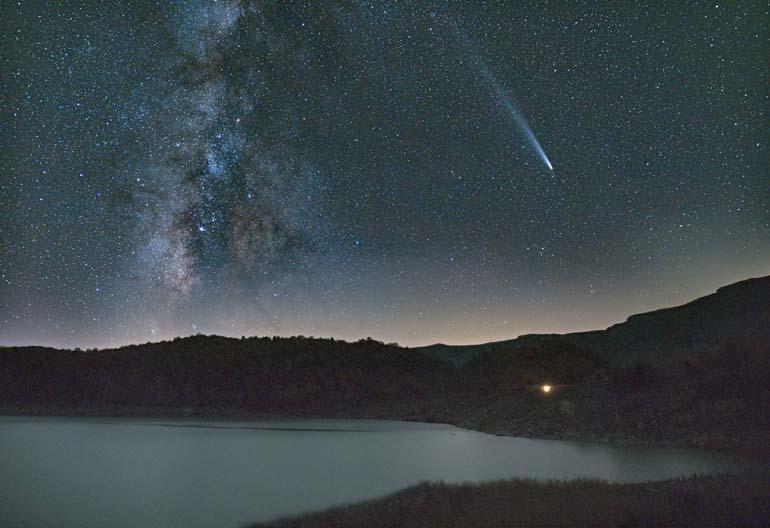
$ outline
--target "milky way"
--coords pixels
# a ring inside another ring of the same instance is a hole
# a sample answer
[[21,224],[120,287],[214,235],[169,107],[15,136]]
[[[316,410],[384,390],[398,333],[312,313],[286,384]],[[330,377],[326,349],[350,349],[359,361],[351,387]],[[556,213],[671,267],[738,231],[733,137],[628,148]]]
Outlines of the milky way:
[[[269,313],[272,286],[288,281],[288,276],[304,271],[313,259],[324,259],[324,234],[330,224],[323,210],[324,190],[318,186],[318,173],[300,152],[287,145],[288,130],[265,119],[260,110],[273,94],[264,70],[272,54],[285,64],[293,60],[290,53],[301,53],[302,49],[279,49],[283,44],[267,25],[260,10],[252,4],[234,1],[187,3],[171,10],[167,20],[173,40],[170,87],[155,111],[142,126],[151,133],[144,148],[129,162],[136,177],[131,203],[137,258],[127,261],[127,275],[134,279],[124,286],[136,303],[156,308],[149,323],[153,332],[172,332],[193,312],[201,313],[199,306],[229,305],[226,317],[218,316],[219,324],[228,324],[254,310]],[[147,324],[146,312],[140,324]]]
[[[147,148],[155,154],[149,164],[142,155],[137,161],[134,202],[139,204],[136,220],[139,262],[130,264],[145,272],[149,291],[172,303],[198,290],[211,291],[211,282],[232,282],[233,275],[248,274],[257,286],[277,271],[300,267],[312,248],[324,220],[321,210],[312,210],[320,192],[313,184],[313,171],[304,164],[301,155],[276,144],[257,114],[262,100],[270,96],[259,68],[274,45],[257,8],[237,1],[189,3],[173,11],[170,18],[177,53],[172,90],[162,100],[157,114],[148,117],[147,129],[153,130]],[[248,40],[253,47],[243,48],[242,42]]]
[[767,7],[759,1],[688,5],[670,1],[652,8],[637,2],[359,2],[262,2],[247,0],[64,2],[0,2],[0,83],[0,345],[22,343],[90,347],[160,339],[200,332],[231,335],[298,334],[356,339],[367,336],[407,344],[483,342],[534,332],[555,332],[604,327],[636,312],[687,301],[727,283],[770,271],[770,196],[767,133],[770,40]]

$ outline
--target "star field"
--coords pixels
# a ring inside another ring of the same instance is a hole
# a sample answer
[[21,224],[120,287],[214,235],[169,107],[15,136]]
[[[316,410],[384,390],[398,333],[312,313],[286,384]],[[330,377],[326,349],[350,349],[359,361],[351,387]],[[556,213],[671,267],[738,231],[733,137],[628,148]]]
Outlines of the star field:
[[684,302],[730,282],[770,272],[770,181],[768,177],[769,42],[767,5],[759,2],[532,2],[271,2],[192,0],[167,2],[6,2],[2,3],[0,133],[0,344],[49,344],[59,346],[106,346],[203,332],[229,335],[294,334],[355,338],[367,336],[407,344],[484,342],[531,332],[557,332],[604,327],[639,311]]

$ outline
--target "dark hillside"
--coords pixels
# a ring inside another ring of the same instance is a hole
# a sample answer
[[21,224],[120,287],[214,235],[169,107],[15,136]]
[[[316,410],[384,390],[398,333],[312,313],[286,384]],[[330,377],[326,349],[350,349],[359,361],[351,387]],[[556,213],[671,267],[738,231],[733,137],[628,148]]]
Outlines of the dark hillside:
[[[482,353],[460,370],[461,385],[457,391],[452,414],[454,422],[471,428],[512,435],[696,445],[705,447],[738,448],[767,453],[770,428],[770,342],[729,343],[688,355],[686,360],[659,363],[642,362],[627,366],[612,366],[589,352],[564,341],[559,347],[552,340],[538,348],[519,348],[492,350]],[[555,386],[549,395],[525,385],[529,383],[549,383]]]
[[42,412],[64,412],[69,411],[139,413],[143,410],[194,413],[203,412],[312,415],[407,413],[442,393],[453,372],[451,367],[410,350],[369,340],[350,343],[330,339],[286,338],[233,339],[214,336],[194,336],[165,342],[94,351],[60,350],[33,347],[0,349],[0,407],[11,410],[38,409]]
[[[770,428],[770,277],[741,282],[685,305],[635,316],[606,330],[563,335],[528,335],[512,341],[480,345],[460,368],[420,351],[365,339],[354,343],[305,337],[236,339],[213,336],[198,336],[100,351],[59,350],[34,347],[0,348],[0,408],[4,413],[171,414],[387,418],[445,422],[496,433],[541,437],[665,443],[766,451]],[[434,348],[452,353],[447,358],[459,362],[454,348]],[[538,388],[546,383],[554,386],[547,395]]]
[[770,342],[770,276],[742,281],[720,288],[714,293],[683,305],[630,316],[626,321],[603,330],[565,334],[532,334],[506,341],[461,346],[433,345],[413,349],[461,366],[483,351],[524,347],[534,347],[558,337],[590,351],[610,363],[622,366],[645,362],[661,363],[696,358],[702,353],[729,345]]
[[503,348],[483,350],[461,369],[463,384],[466,388],[472,388],[476,391],[485,391],[498,392],[506,390],[518,390],[544,383],[575,384],[586,381],[602,364],[592,353],[585,349],[580,348],[567,341],[556,338],[544,341],[537,346]]

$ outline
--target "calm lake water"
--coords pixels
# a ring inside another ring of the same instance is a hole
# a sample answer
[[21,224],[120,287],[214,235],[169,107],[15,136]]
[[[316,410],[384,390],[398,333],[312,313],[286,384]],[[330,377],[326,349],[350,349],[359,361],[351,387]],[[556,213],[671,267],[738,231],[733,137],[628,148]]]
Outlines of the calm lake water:
[[727,456],[694,450],[646,449],[568,442],[499,437],[443,425],[367,420],[300,420],[241,422],[210,422],[179,420],[32,418],[0,418],[0,527],[235,527],[254,522],[381,496],[422,481],[474,482],[523,476],[542,479],[589,477],[625,482],[665,479],[674,476],[730,470],[737,467]]

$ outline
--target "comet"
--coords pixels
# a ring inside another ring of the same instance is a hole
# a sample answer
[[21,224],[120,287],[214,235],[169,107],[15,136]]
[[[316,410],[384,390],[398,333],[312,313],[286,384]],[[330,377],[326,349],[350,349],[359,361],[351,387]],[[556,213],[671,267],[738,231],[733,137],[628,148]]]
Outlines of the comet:
[[517,106],[513,98],[506,88],[499,82],[485,65],[477,63],[478,68],[484,81],[495,95],[500,103],[507,111],[510,117],[527,140],[529,144],[550,171],[554,170],[552,164],[528,123],[527,119]]
[[552,164],[528,123],[527,119],[519,109],[510,93],[501,82],[497,79],[475,51],[468,35],[461,31],[458,25],[453,23],[452,26],[460,44],[465,48],[484,82],[500,103],[506,110],[512,120],[524,136],[534,151],[550,171],[554,170]]

